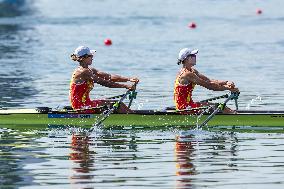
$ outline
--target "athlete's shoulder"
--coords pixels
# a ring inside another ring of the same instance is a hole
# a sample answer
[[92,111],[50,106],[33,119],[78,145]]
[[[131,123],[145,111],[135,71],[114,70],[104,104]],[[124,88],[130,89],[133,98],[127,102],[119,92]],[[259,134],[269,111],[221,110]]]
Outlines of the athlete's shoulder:
[[83,75],[87,74],[91,74],[93,72],[88,68],[80,68],[76,70],[78,71],[77,72],[80,74],[84,74]]
[[200,72],[195,68],[191,68],[191,72],[197,74]]
[[93,78],[93,74],[91,70],[87,68],[80,68],[76,69],[73,76],[74,76],[74,79],[77,79],[81,81],[82,80],[91,80],[89,79]]
[[98,70],[92,67],[93,68],[89,68],[94,74],[100,72]]

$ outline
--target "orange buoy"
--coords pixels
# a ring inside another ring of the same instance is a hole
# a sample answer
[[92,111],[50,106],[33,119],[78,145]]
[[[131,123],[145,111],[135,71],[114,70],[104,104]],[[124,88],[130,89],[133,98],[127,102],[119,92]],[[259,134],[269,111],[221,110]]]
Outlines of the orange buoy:
[[112,45],[112,40],[108,38],[104,40],[104,44],[110,46],[108,45]]
[[261,14],[262,14],[262,10],[261,9],[257,9],[256,12],[258,15]]
[[192,22],[188,24],[188,27],[192,29],[196,28],[196,26],[197,26],[195,22]]

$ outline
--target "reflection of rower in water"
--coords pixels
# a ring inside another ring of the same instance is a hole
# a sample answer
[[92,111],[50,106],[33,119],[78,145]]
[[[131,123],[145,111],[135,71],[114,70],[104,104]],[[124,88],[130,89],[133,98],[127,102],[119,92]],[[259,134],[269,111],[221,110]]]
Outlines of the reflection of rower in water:
[[191,175],[195,175],[196,171],[194,166],[192,162],[192,154],[194,150],[193,146],[190,140],[191,136],[189,135],[187,136],[176,136],[175,148],[176,166],[176,171],[177,179],[176,188],[192,188],[192,183]]
[[[77,164],[78,164],[78,167],[72,168],[76,173],[89,173],[93,166],[93,161],[94,157],[90,157],[92,156],[92,152],[89,149],[89,138],[87,135],[83,134],[74,134],[72,135],[71,144],[71,148],[72,152],[69,155],[69,159],[73,161]],[[85,174],[75,174],[69,178],[76,182],[77,179],[78,181],[79,183],[81,179],[90,179],[94,176],[92,176]]]
[[[72,78],[70,85],[70,99],[72,108],[77,109],[86,109],[85,111],[92,113],[93,111],[89,109],[91,108],[103,106],[111,106],[114,102],[110,100],[90,100],[89,93],[93,88],[95,83],[111,88],[119,88],[134,89],[136,85],[132,84],[124,84],[129,81],[130,82],[138,83],[140,79],[136,78],[130,78],[112,74],[105,73],[93,68],[88,67],[92,64],[94,53],[95,55],[96,50],[91,50],[87,47],[83,46],[79,46],[74,52],[71,56],[72,60],[79,62],[79,66],[75,69],[73,73]],[[118,112],[123,113],[127,113],[132,112],[125,104],[121,103],[119,107]],[[124,83],[119,83],[123,81]]]
[[[180,51],[178,61],[178,65],[182,64],[182,67],[175,81],[174,95],[174,99],[175,105],[177,110],[181,110],[189,108],[196,108],[204,106],[212,105],[207,102],[203,103],[193,102],[192,97],[192,93],[195,85],[199,85],[208,89],[216,91],[221,91],[228,90],[232,92],[238,92],[238,88],[236,88],[234,83],[230,81],[213,80],[198,72],[194,67],[196,64],[196,56],[199,50],[192,50],[185,48]],[[235,113],[234,111],[225,106],[224,113]]]

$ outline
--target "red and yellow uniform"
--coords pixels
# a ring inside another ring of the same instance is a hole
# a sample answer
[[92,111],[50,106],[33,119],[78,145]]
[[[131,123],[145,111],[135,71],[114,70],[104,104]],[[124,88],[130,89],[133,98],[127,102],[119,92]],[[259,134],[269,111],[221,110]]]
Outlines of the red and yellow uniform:
[[200,104],[198,103],[193,102],[192,97],[192,93],[195,86],[195,84],[191,83],[190,83],[186,85],[180,84],[178,80],[181,74],[179,74],[176,79],[175,81],[174,92],[174,98],[175,106],[177,110],[182,110],[188,108],[195,108],[200,107]]
[[85,109],[98,106],[100,102],[100,100],[91,100],[89,96],[90,91],[92,90],[94,86],[94,82],[93,81],[89,81],[81,83],[82,84],[77,84],[72,81],[71,80],[70,87],[70,99],[71,105],[73,109]]

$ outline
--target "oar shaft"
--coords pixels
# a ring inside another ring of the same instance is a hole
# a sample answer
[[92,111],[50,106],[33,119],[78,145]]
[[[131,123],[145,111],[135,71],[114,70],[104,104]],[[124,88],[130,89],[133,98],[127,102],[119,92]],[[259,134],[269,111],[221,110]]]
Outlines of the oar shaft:
[[215,117],[215,113],[216,115],[220,110],[220,108],[216,108],[218,109],[215,109],[213,113],[209,116],[207,118],[202,124],[198,125],[198,128],[200,128],[207,124],[212,118],[214,115]]
[[107,99],[115,99],[123,97],[124,94],[122,94],[120,95],[114,96],[106,98]]
[[200,101],[201,102],[208,102],[216,100],[223,98],[228,98],[229,95],[227,94],[224,95],[215,97],[207,99]]
[[[199,101],[201,103],[208,102],[220,99],[224,98],[228,98],[228,94],[225,94],[225,95],[214,97],[207,99]],[[174,107],[176,106],[171,106],[173,107],[168,107],[166,108],[171,110],[176,108]]]
[[220,104],[213,112],[212,114],[208,116],[206,120],[201,124],[197,127],[200,128],[207,124],[223,107],[225,107],[227,102],[233,98],[235,94],[234,93],[230,93],[232,94],[223,102],[225,103]]
[[90,130],[91,133],[95,128],[97,126],[101,125],[105,119],[106,120],[109,117],[111,113],[112,113],[119,108],[119,106],[122,102],[127,96],[130,92],[130,90],[128,90],[122,97],[119,101],[115,103],[111,109],[105,114],[104,115],[100,120],[96,122]]
[[[128,108],[130,108],[132,104],[134,97],[131,97],[130,102],[129,100]],[[133,93],[135,92],[134,90]]]

